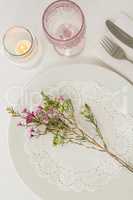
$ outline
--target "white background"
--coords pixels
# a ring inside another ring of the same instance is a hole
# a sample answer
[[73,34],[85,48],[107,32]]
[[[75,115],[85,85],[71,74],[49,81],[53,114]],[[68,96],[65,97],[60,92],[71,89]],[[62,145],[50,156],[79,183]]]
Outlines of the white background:
[[[52,46],[47,41],[42,29],[41,22],[41,18],[43,11],[46,7],[51,1],[45,0],[0,0],[0,64],[0,200],[7,200],[11,199],[18,200],[35,200],[39,199],[36,195],[32,193],[22,181],[17,174],[11,160],[8,148],[8,126],[9,118],[5,111],[6,101],[6,95],[10,88],[17,87],[21,87],[31,80],[40,70],[47,70],[47,68],[52,67],[52,63],[81,62],[94,62],[96,53],[94,57],[93,53],[97,45],[99,40],[104,33],[105,29],[104,21],[108,18],[117,16],[121,11],[125,11],[133,16],[133,0],[75,0],[82,8],[86,18],[87,31],[86,36],[86,45],[85,49],[81,55],[77,57],[73,58],[64,58],[57,55]],[[30,70],[25,70],[21,69],[13,63],[10,62],[4,54],[3,56],[2,48],[2,44],[1,40],[4,33],[9,27],[14,25],[22,25],[29,28],[43,43],[44,48],[43,57],[39,66],[34,68]],[[125,73],[131,78],[132,72],[132,65],[127,68],[121,68],[120,70]]]

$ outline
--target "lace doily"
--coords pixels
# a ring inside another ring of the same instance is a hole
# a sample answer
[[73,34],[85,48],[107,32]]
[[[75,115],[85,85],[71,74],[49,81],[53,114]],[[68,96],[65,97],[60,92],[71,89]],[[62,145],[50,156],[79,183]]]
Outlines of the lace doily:
[[[122,168],[119,163],[109,156],[108,154],[94,150],[84,148],[74,144],[67,144],[63,146],[57,147],[52,146],[52,139],[50,135],[45,135],[47,136],[42,136],[37,139],[33,138],[30,142],[26,140],[25,147],[25,151],[31,163],[35,168],[37,174],[41,177],[47,178],[48,182],[58,185],[62,190],[85,191],[94,191],[108,183],[112,179],[117,176],[126,169]],[[83,128],[87,130],[93,134],[93,130],[80,117],[78,113],[82,105],[86,102],[90,105],[96,117],[102,132],[109,147],[113,152],[122,158],[128,161],[133,162],[133,120],[131,116],[123,114],[121,111],[117,110],[117,106],[115,103],[115,95],[102,86],[94,82],[90,83],[84,82],[63,82],[47,88],[43,90],[48,92],[48,94],[55,95],[62,95],[69,96],[73,101],[77,115],[77,119]]]

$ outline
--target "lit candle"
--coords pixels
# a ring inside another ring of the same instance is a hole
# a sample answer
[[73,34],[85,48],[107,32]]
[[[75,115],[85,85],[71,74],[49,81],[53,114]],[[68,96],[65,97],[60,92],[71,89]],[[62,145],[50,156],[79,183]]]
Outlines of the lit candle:
[[22,55],[26,53],[31,47],[31,42],[28,40],[21,40],[17,43],[16,48],[15,50],[17,54]]

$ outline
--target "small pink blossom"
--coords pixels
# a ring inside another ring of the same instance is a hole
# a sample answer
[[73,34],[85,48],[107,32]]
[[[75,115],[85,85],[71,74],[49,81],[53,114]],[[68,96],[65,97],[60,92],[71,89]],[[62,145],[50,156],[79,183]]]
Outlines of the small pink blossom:
[[44,119],[44,123],[47,124],[48,124],[49,120],[48,114],[45,114]]
[[26,117],[26,123],[28,124],[32,122],[34,117],[35,117],[35,113],[33,112],[29,113],[31,112],[29,112]]
[[53,114],[54,113],[54,109],[52,108],[50,108],[47,112],[48,116],[49,114]]
[[38,106],[35,111],[36,116],[37,115],[41,112],[42,112],[43,108],[42,106]]
[[44,108],[40,105],[39,104],[38,109],[42,110]]
[[18,122],[17,126],[23,126],[22,122]]
[[29,128],[28,131],[28,135],[31,139],[34,135],[35,130],[33,128]]
[[63,96],[59,96],[54,98],[56,99],[54,100],[59,101],[64,101],[64,97]]
[[22,111],[22,113],[27,113],[27,108],[24,108]]
[[58,99],[60,101],[64,101],[64,97],[63,96],[59,96]]
[[56,109],[52,108],[51,108],[47,111],[47,115],[50,117],[53,117],[57,115],[57,113],[58,113]]

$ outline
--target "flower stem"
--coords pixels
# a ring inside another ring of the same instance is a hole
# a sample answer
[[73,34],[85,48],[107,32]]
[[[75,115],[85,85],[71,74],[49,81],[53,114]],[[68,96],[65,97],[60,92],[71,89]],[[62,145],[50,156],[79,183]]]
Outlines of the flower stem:
[[[91,148],[91,149],[96,150],[107,153],[109,155],[114,159],[120,164],[128,170],[133,173],[133,167],[132,165],[128,163],[124,160],[115,154],[111,152],[108,148],[107,144],[105,143],[104,142],[103,146],[100,144],[93,138],[86,133],[81,129],[78,126],[78,130],[82,133],[82,135],[85,137],[85,142],[77,142],[79,141],[75,141],[71,140],[71,142],[77,144],[81,146],[83,146],[90,149]],[[86,143],[92,144],[94,146],[90,147],[86,144],[85,143],[86,141]]]
[[129,171],[133,173],[133,166],[132,166],[122,159],[113,153],[106,149],[106,153],[108,154],[118,162],[124,167],[129,170]]

